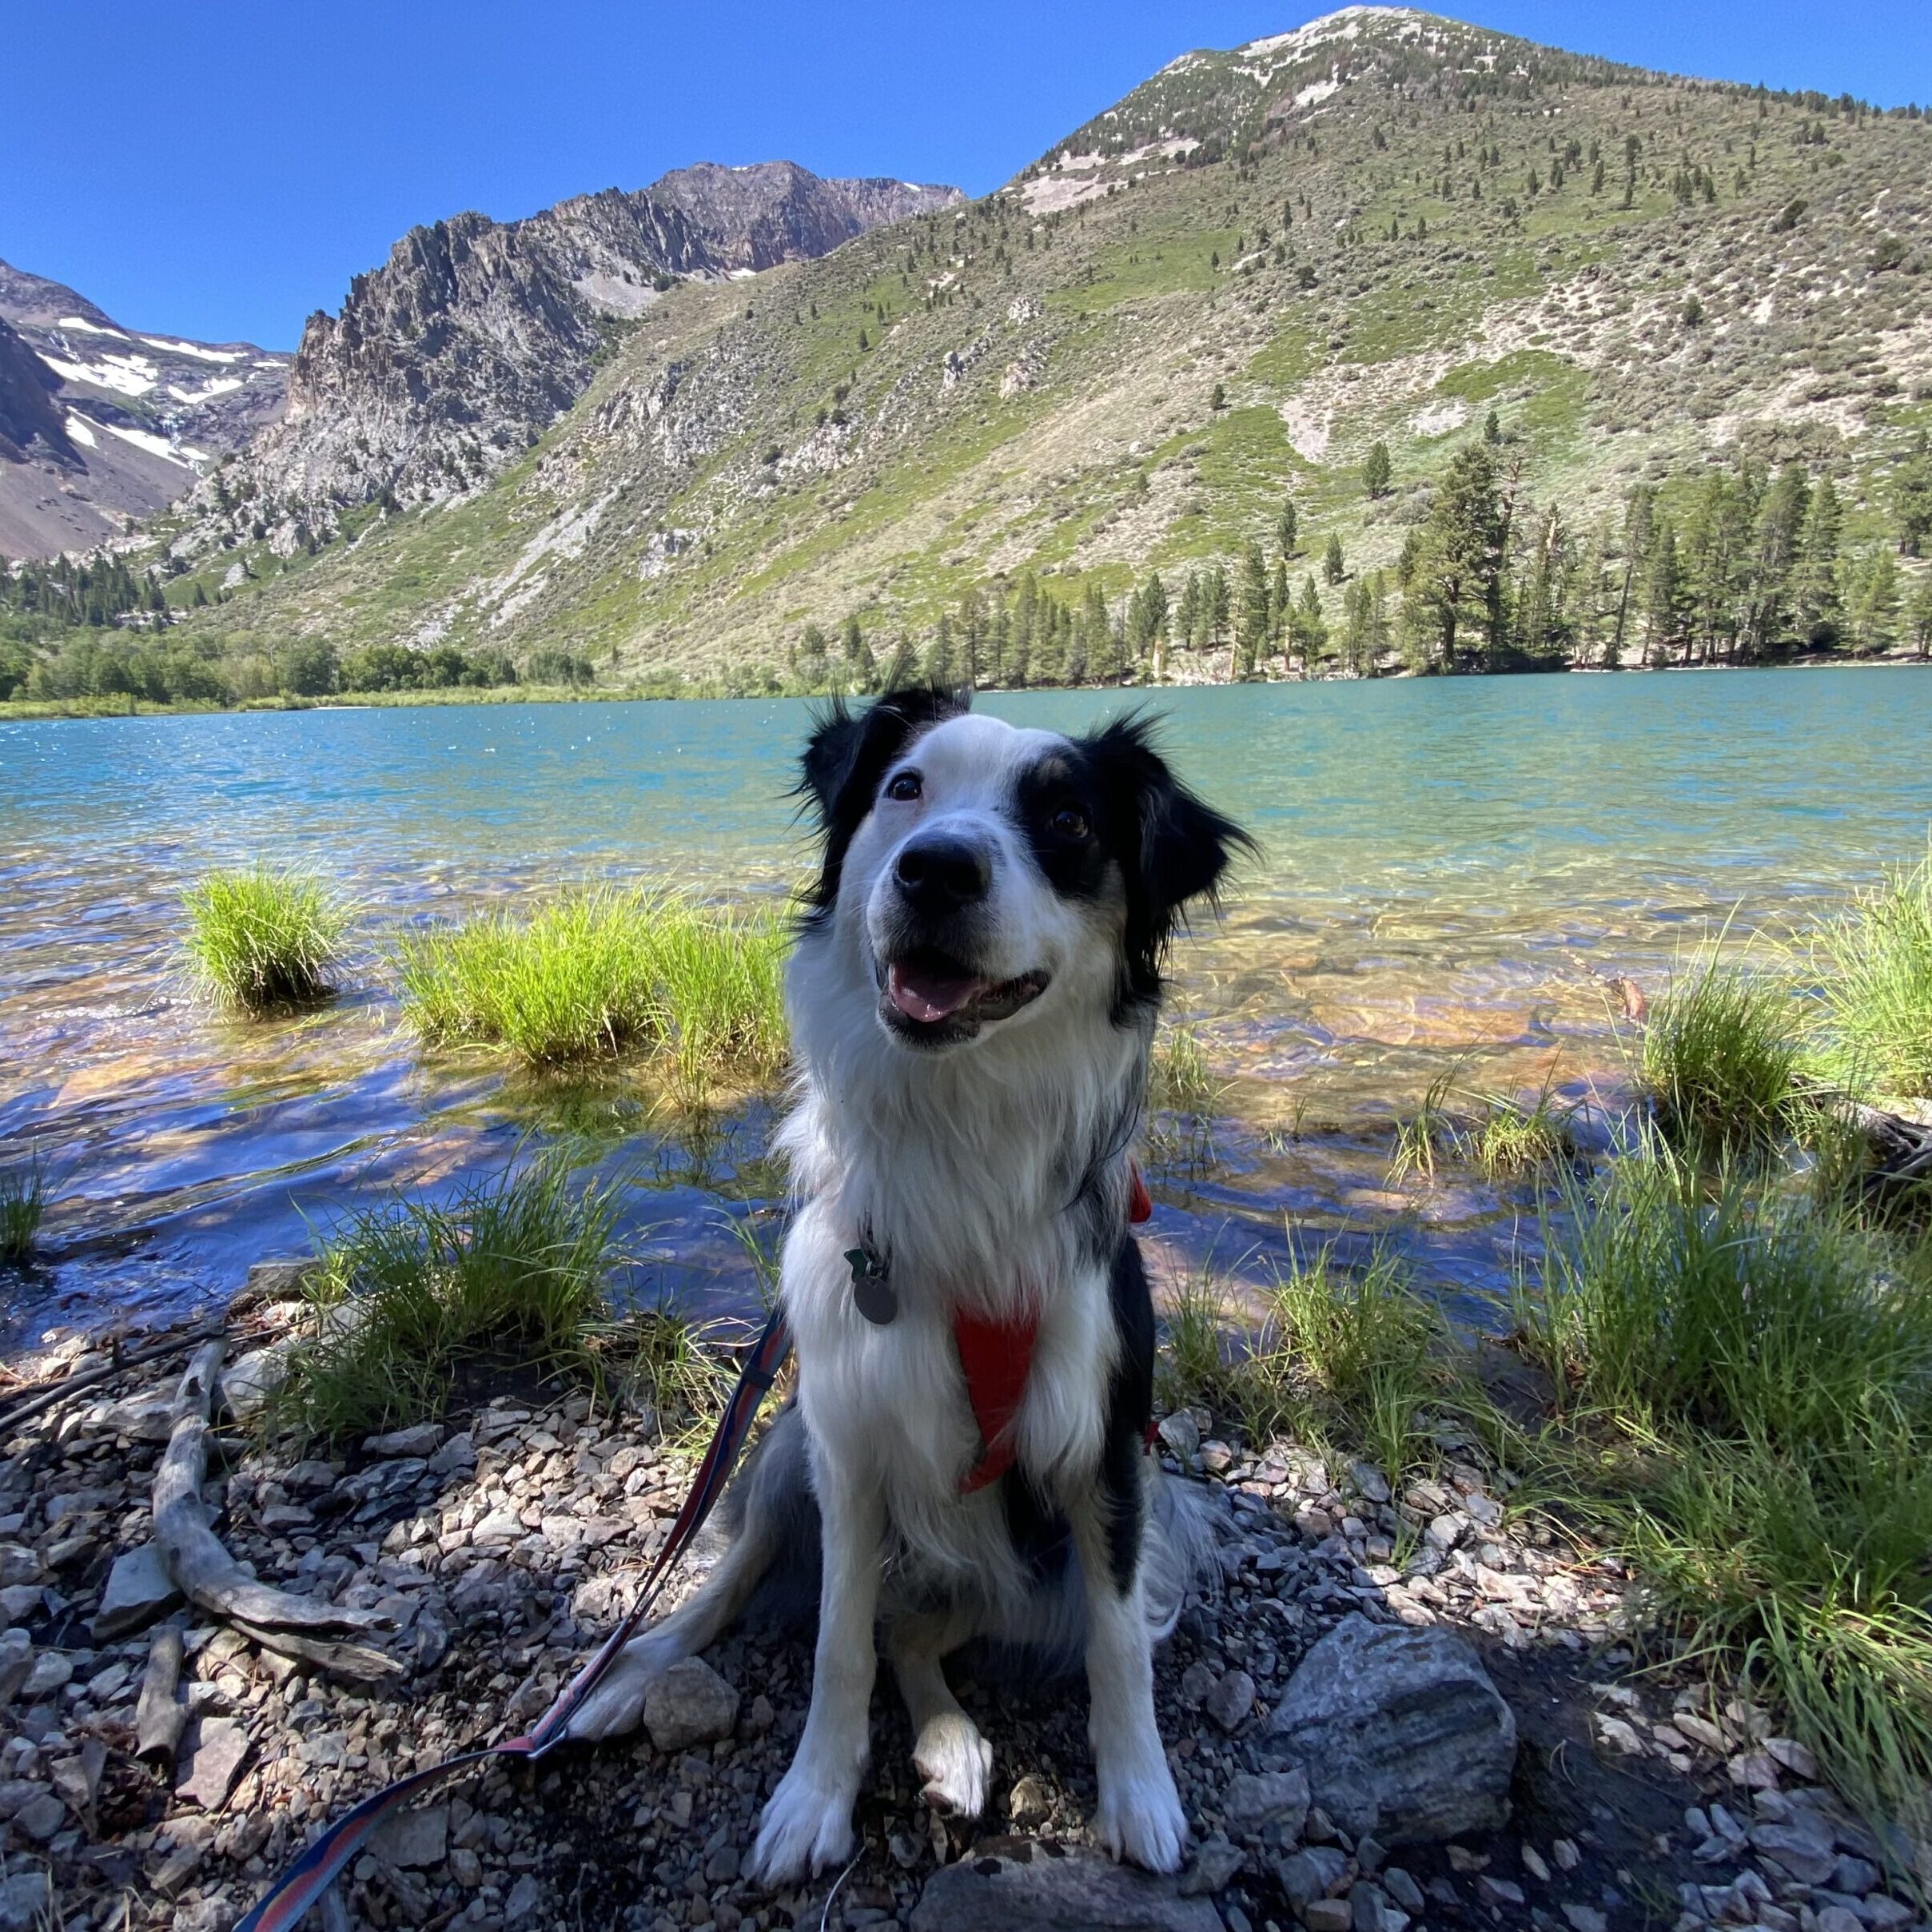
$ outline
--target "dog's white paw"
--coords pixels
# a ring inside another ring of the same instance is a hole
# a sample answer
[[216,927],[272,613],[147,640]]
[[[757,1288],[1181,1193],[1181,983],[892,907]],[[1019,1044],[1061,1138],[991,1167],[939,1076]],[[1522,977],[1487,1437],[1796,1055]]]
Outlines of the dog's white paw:
[[1154,1872],[1172,1872],[1181,1865],[1188,1839],[1188,1826],[1172,1775],[1163,1759],[1128,1775],[1101,1776],[1099,1800],[1093,1824],[1094,1836],[1114,1859],[1129,1861]]
[[767,1886],[779,1886],[843,1864],[850,1855],[853,1838],[851,1818],[855,1792],[842,1781],[837,1787],[818,1779],[795,1761],[766,1807],[746,1869],[747,1877]]
[[926,1803],[940,1813],[964,1818],[977,1818],[985,1808],[993,1756],[990,1743],[962,1712],[948,1712],[932,1718],[920,1732],[914,1753],[914,1766],[926,1781],[922,1794]]
[[651,1631],[633,1639],[619,1652],[604,1677],[572,1715],[567,1732],[572,1739],[592,1740],[622,1735],[635,1729],[641,1719],[646,1695],[651,1685],[682,1659],[682,1649],[662,1631]]

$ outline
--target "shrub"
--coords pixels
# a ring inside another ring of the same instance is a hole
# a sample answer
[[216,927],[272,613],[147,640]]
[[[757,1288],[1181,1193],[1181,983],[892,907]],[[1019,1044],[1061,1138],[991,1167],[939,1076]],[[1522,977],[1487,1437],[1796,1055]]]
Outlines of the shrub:
[[326,977],[340,949],[347,925],[347,914],[322,884],[305,874],[259,865],[250,871],[215,872],[205,876],[183,897],[190,925],[185,950],[205,990],[222,1004],[254,1011],[310,1002],[331,994]]
[[552,1067],[636,1049],[660,1061],[687,1095],[698,1097],[720,1075],[761,1082],[776,1076],[785,1054],[781,970],[787,937],[781,921],[767,914],[732,914],[706,908],[678,894],[597,887],[572,892],[525,915],[499,911],[404,939],[397,957],[405,1014],[425,1038],[504,1043],[531,1067]]

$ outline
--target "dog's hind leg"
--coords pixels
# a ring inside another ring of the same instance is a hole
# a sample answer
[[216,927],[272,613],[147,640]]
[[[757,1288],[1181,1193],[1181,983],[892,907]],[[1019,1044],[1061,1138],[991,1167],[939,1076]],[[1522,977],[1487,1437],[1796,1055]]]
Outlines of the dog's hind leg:
[[971,1622],[962,1611],[955,1610],[906,1615],[893,1619],[886,1633],[886,1649],[906,1703],[914,1734],[914,1763],[926,1783],[922,1795],[938,1811],[964,1818],[977,1817],[984,1809],[992,1762],[991,1747],[954,1695],[943,1673],[942,1659],[973,1635]]

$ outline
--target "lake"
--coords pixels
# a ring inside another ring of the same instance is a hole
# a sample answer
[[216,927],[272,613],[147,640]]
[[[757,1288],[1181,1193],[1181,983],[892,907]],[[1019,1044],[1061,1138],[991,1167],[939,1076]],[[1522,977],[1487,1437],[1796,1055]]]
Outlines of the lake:
[[[811,855],[787,795],[808,707],[781,700],[336,710],[116,720],[0,723],[0,1135],[11,1157],[37,1147],[56,1181],[38,1268],[0,1279],[12,1337],[220,1300],[260,1256],[301,1250],[348,1206],[387,1186],[434,1187],[507,1160],[525,1134],[572,1136],[588,1164],[627,1179],[631,1293],[706,1309],[743,1305],[751,1286],[729,1218],[775,1197],[763,1109],[695,1126],[668,1118],[625,1070],[568,1085],[507,1077],[489,1054],[420,1051],[386,990],[385,943],[397,929],[587,878],[672,882],[716,897],[784,896],[807,874]],[[1168,747],[1186,779],[1257,835],[1265,854],[1175,954],[1176,1002],[1223,1085],[1211,1123],[1163,1123],[1152,1181],[1169,1263],[1257,1278],[1297,1240],[1392,1241],[1460,1317],[1478,1321],[1536,1229],[1531,1197],[1446,1177],[1424,1189],[1388,1184],[1392,1124],[1443,1072],[1469,1093],[1556,1089],[1603,1116],[1626,1089],[1629,1047],[1607,981],[1627,976],[1655,994],[1681,959],[1729,925],[1729,946],[1803,928],[1850,889],[1924,854],[1932,807],[1932,675],[1851,669],[1503,678],[988,697],[985,710],[1066,730],[1143,700],[1165,715]],[[329,877],[357,904],[357,943],[340,1000],[317,1014],[255,1023],[220,1018],[189,997],[179,959],[181,890],[209,866],[296,861]]]

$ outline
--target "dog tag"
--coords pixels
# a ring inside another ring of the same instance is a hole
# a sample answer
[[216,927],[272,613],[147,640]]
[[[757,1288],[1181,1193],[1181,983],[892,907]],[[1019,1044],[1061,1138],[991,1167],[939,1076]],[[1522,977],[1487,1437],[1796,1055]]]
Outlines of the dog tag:
[[883,1263],[866,1249],[862,1247],[846,1251],[845,1257],[851,1270],[855,1305],[863,1318],[874,1325],[885,1326],[894,1321],[898,1312],[897,1300]]

